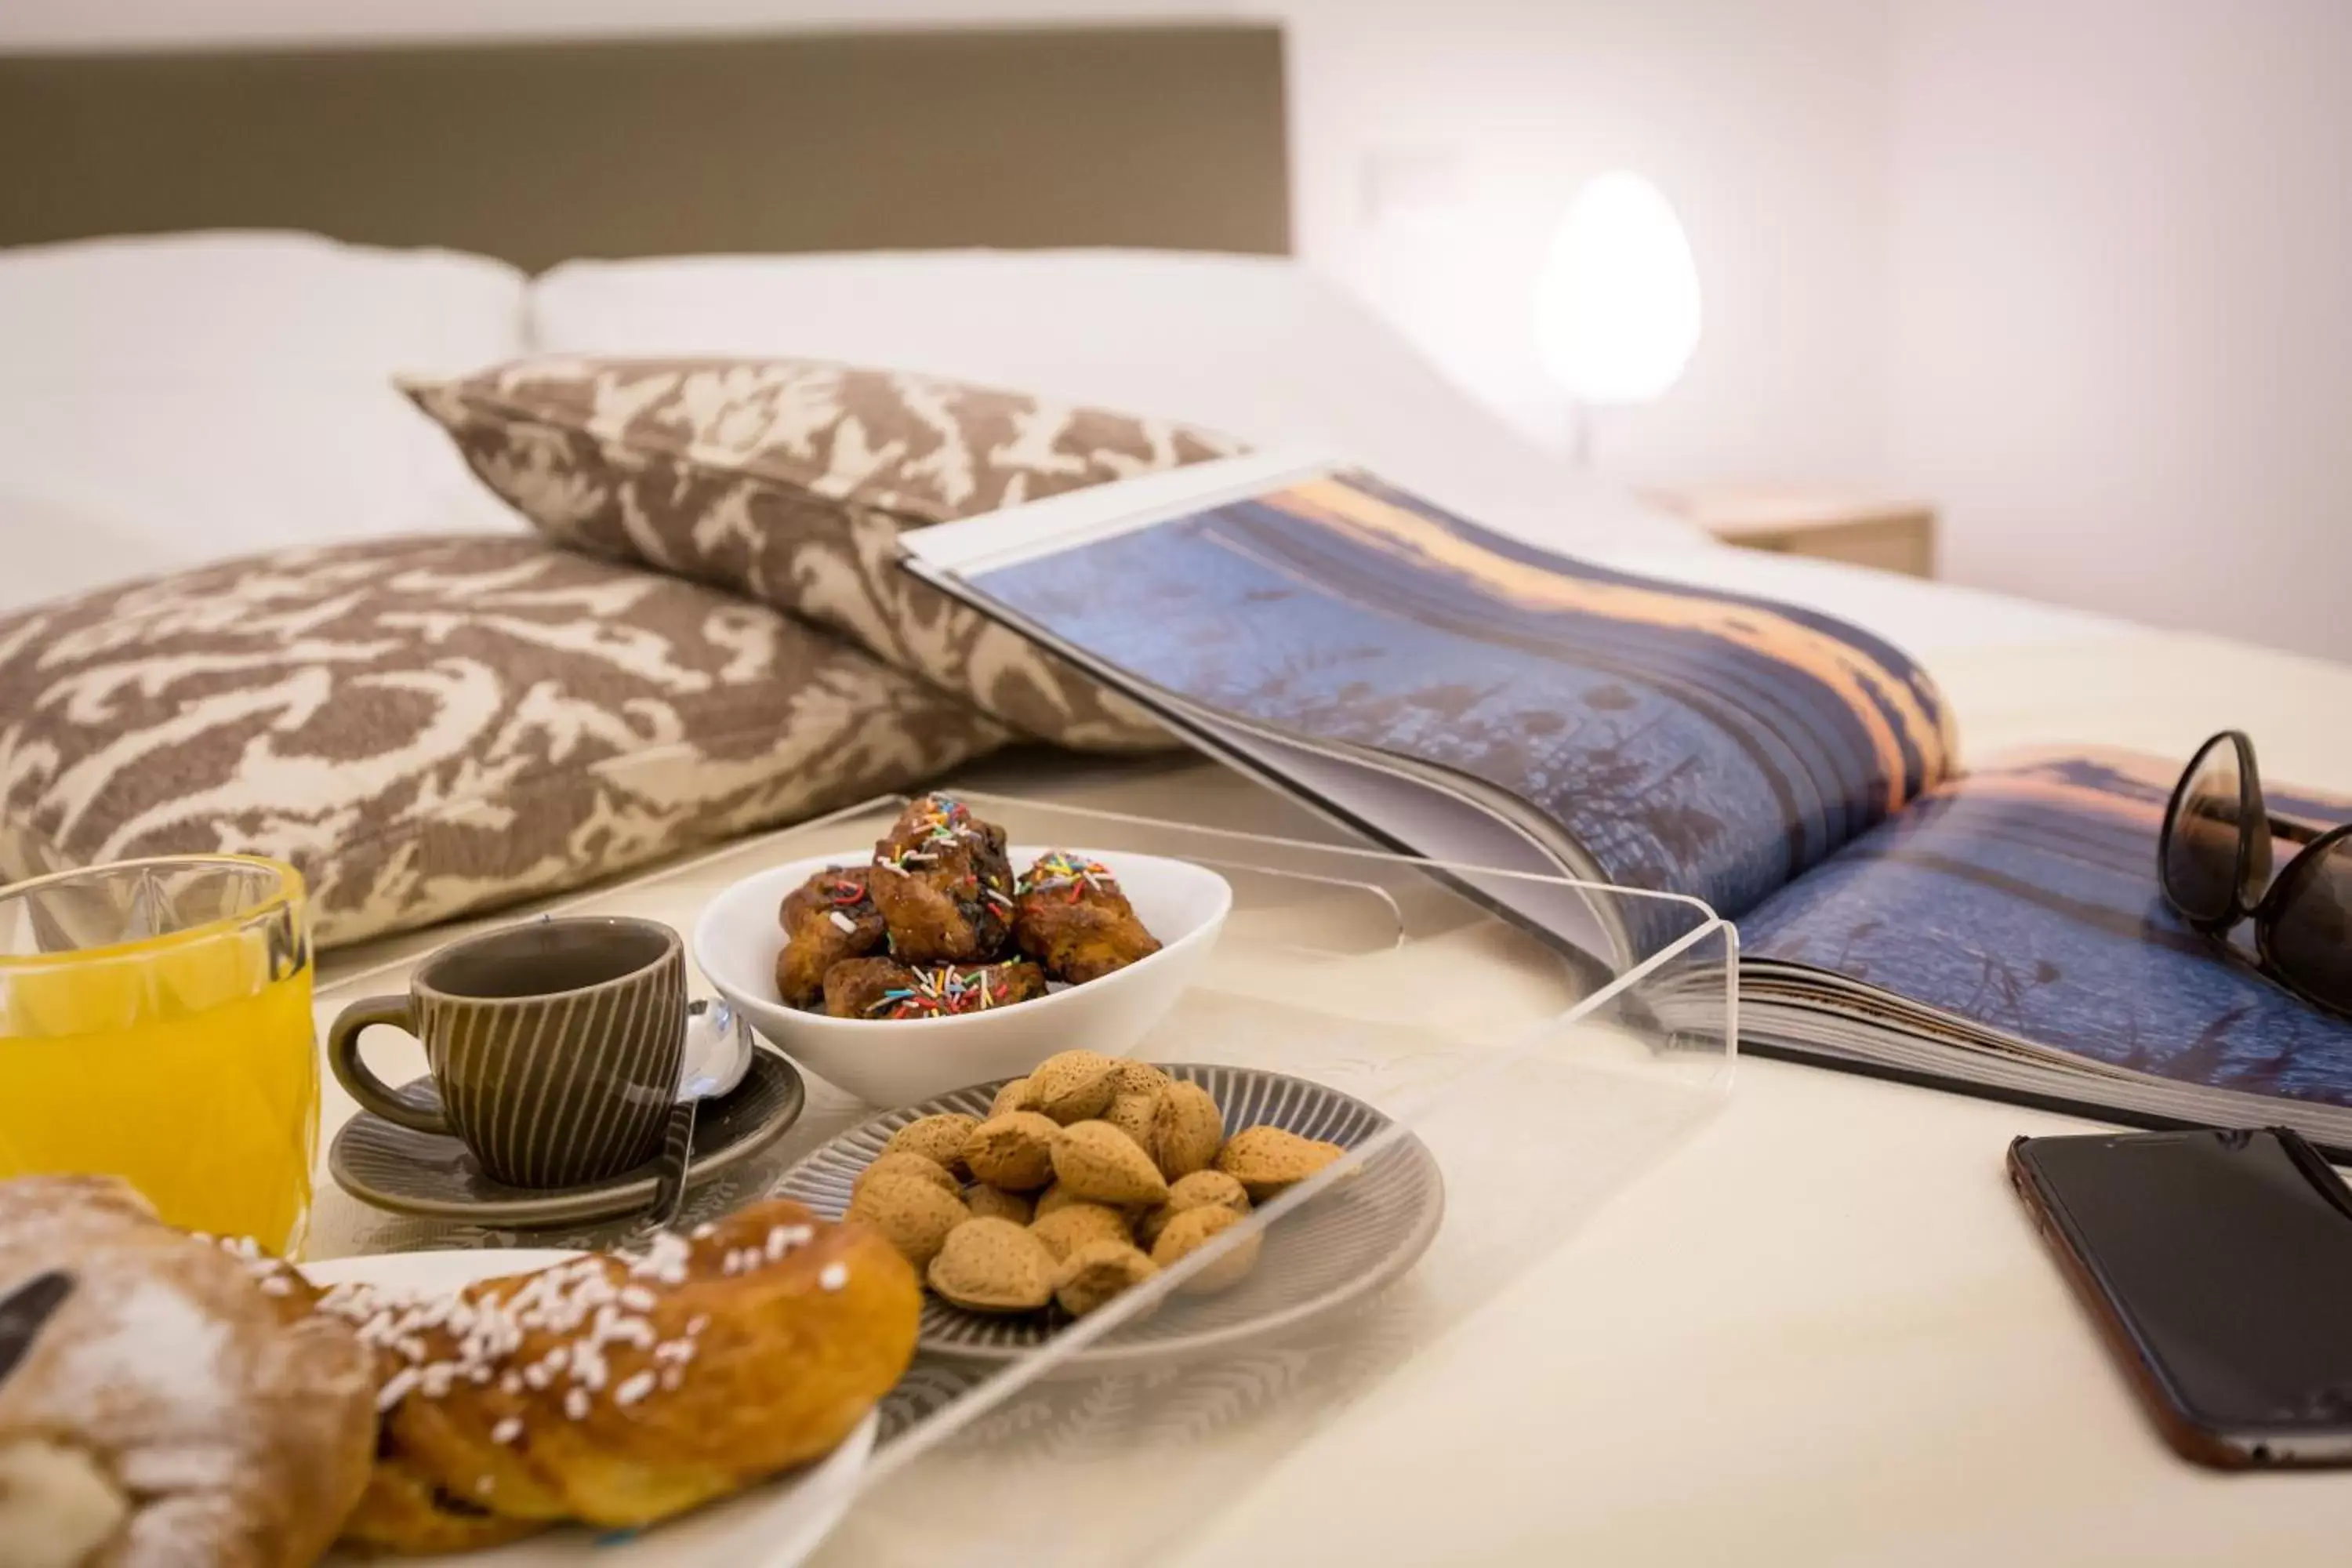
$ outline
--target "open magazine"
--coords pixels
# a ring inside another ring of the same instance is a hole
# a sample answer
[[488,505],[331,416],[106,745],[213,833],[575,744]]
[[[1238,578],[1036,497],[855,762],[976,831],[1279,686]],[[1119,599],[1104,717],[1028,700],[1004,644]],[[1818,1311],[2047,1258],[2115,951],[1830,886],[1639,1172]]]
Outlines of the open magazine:
[[[1961,776],[1948,714],[1933,684],[1901,651],[1858,629],[1804,609],[1616,573],[1488,531],[1356,470],[1293,457],[1258,456],[1178,469],[907,535],[908,568],[1149,705],[1195,742],[1389,845],[1434,859],[1573,877],[1698,897],[1740,926],[1744,1047],[2146,1122],[2290,1123],[2325,1145],[2352,1149],[2352,1025],[2311,1008],[2181,921],[2165,905],[2154,874],[2159,822],[2181,760],[2103,752],[2002,759]],[[1627,965],[1680,935],[1672,906],[1618,917],[1563,889],[1498,879],[1474,891],[1612,968]],[[2327,821],[2352,808],[2271,790],[2273,811]],[[1723,994],[1691,987],[1678,1025],[1706,1027]]]

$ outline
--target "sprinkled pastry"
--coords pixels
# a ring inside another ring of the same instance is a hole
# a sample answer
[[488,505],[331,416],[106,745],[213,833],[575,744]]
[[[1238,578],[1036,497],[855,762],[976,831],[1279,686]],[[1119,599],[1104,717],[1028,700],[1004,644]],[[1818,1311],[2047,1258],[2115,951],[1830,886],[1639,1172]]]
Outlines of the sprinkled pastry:
[[981,965],[910,966],[886,957],[844,961],[828,972],[825,981],[825,1009],[833,1016],[874,1019],[903,1019],[961,1015],[1010,1005],[1045,993],[1045,978],[1035,965],[1024,962]]
[[862,1226],[824,1222],[795,1203],[755,1204],[687,1237],[663,1231],[639,1252],[584,1256],[531,1274],[483,1281],[455,1293],[417,1294],[349,1284],[327,1291],[318,1310],[350,1323],[376,1355],[382,1432],[374,1479],[344,1531],[354,1543],[405,1550],[437,1549],[436,1531],[455,1521],[505,1527],[506,1539],[567,1517],[606,1528],[640,1526],[712,1500],[829,1451],[897,1380],[912,1356],[920,1297],[913,1269],[879,1237]]
[[779,914],[786,941],[777,958],[775,977],[779,994],[788,1005],[807,1008],[822,1003],[826,973],[837,963],[880,952],[887,939],[887,926],[867,886],[870,867],[827,868],[814,874],[784,899]]
[[1013,882],[1003,827],[976,818],[962,803],[935,793],[914,800],[877,846],[869,886],[887,928],[893,955],[910,964],[983,962],[999,957],[1010,929],[1013,908]]
[[1111,973],[1159,951],[1160,943],[1143,925],[1112,874],[1101,863],[1056,849],[1040,858],[1018,880],[1013,929],[1016,944],[1054,979],[1078,984]]

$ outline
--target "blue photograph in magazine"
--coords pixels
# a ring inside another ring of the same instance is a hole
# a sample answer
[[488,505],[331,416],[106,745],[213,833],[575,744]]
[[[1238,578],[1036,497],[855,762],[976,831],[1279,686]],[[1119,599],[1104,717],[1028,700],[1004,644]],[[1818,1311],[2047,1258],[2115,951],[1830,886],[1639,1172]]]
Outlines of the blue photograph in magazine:
[[1555,555],[1477,527],[1360,473],[1326,476],[971,575],[972,584],[1043,631],[1169,692],[1290,735],[1390,752],[1480,780],[1520,797],[1559,824],[1612,882],[1696,895],[1735,917],[1940,782],[1951,763],[1950,731],[1939,694],[1907,657],[1867,634],[1812,612],[1633,576]]
[[[1743,957],[1805,964],[1846,975],[1992,1028],[2114,1066],[2200,1085],[2352,1106],[2352,1026],[2304,1003],[2258,973],[2251,959],[2252,927],[2241,928],[2230,951],[2189,928],[2163,900],[2155,864],[2162,815],[2181,763],[2117,752],[2032,759],[1986,769],[1942,787],[1741,921]],[[2272,811],[2324,823],[2352,817],[2352,806],[2270,789]],[[2280,843],[2281,865],[2295,847]]]

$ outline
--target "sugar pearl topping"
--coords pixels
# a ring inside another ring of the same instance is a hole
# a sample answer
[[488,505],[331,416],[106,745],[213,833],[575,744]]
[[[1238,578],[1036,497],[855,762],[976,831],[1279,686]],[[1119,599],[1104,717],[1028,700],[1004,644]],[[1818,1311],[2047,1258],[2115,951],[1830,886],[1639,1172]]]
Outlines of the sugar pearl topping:
[[191,1239],[215,1247],[243,1266],[263,1294],[275,1298],[283,1298],[293,1294],[292,1266],[266,1252],[250,1237],[217,1237],[203,1233],[190,1233]]
[[[494,1389],[509,1400],[547,1394],[570,1421],[586,1421],[601,1403],[625,1412],[683,1383],[711,1319],[697,1312],[676,1336],[665,1338],[652,1316],[667,1295],[688,1284],[695,1249],[690,1241],[665,1230],[638,1252],[580,1258],[541,1270],[500,1294],[416,1293],[353,1281],[334,1286],[320,1300],[320,1310],[352,1323],[362,1342],[396,1363],[378,1392],[377,1409],[386,1414],[410,1397],[439,1399],[459,1385]],[[722,1276],[749,1276],[780,1262],[815,1239],[816,1228],[809,1224],[782,1224],[716,1254]],[[503,1446],[522,1441],[527,1430],[524,1415],[507,1415],[492,1428],[491,1440]],[[819,1273],[820,1288],[837,1291],[846,1280],[847,1267],[835,1260]],[[255,1257],[250,1266],[282,1271],[284,1266]],[[714,1227],[700,1226],[695,1236],[708,1241]],[[635,1358],[616,1370],[615,1355]]]

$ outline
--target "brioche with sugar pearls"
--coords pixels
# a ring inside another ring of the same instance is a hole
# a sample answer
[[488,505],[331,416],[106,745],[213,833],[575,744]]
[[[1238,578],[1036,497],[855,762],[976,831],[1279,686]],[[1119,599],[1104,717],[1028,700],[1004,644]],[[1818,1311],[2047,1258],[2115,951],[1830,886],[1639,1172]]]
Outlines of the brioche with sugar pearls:
[[[348,1540],[398,1551],[439,1550],[452,1523],[509,1538],[564,1519],[611,1528],[651,1524],[830,1453],[896,1382],[912,1359],[921,1296],[914,1272],[883,1237],[859,1225],[823,1222],[796,1203],[760,1202],[684,1237],[659,1232],[641,1253],[593,1255],[422,1300],[362,1286],[339,1286],[320,1299],[320,1311],[352,1322],[378,1355],[383,1431],[375,1478],[345,1530]],[[902,1180],[887,1184],[936,1193],[927,1184]]]

